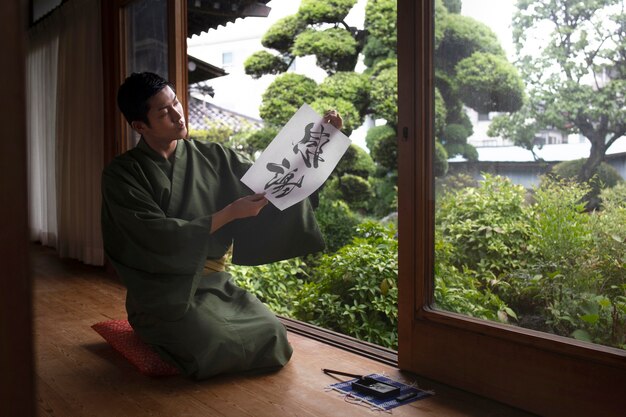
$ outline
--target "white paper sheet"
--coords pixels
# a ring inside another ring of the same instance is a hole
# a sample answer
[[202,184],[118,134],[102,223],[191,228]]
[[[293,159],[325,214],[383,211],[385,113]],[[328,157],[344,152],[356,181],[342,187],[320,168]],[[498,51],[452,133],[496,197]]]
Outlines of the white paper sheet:
[[320,187],[329,176],[351,143],[350,139],[330,124],[323,123],[322,117],[304,103],[240,180],[258,194],[265,192],[265,197],[281,211],[303,200]]

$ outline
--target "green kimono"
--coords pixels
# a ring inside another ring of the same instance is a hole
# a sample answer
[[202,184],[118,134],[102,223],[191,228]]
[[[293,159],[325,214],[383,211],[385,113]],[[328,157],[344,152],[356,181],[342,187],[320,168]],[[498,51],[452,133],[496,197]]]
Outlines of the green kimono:
[[270,310],[251,294],[233,284],[227,272],[212,272],[203,269],[206,259],[221,259],[232,244],[232,261],[237,264],[256,265],[316,252],[323,248],[323,241],[308,199],[281,212],[270,203],[255,217],[237,220],[210,234],[212,214],[239,198],[253,193],[239,179],[251,165],[234,152],[218,144],[179,140],[173,157],[168,160],[162,157],[141,140],[137,147],[116,158],[103,172],[102,185],[103,198],[102,227],[105,252],[127,288],[126,306],[130,323],[141,338],[153,347],[163,358],[179,367],[184,374],[200,379],[219,373],[278,369],[288,361],[292,353],[284,328]]

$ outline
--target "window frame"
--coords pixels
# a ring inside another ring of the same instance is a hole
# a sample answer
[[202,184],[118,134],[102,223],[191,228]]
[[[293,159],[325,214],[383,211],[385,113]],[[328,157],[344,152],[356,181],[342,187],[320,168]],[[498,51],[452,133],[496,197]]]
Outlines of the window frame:
[[[126,51],[125,14],[123,8],[136,0],[111,0],[102,2],[102,25],[103,29],[102,38],[104,78],[104,114],[105,126],[104,161],[106,166],[115,156],[123,153],[132,147],[128,140],[130,128],[122,115],[118,110],[116,102],[117,90],[126,77]],[[185,116],[188,120],[187,93],[188,89],[187,52],[186,36],[187,32],[187,0],[167,0],[168,27],[168,65],[169,81],[174,84],[178,93],[178,98],[185,110]]]
[[398,363],[400,368],[542,415],[619,415],[626,407],[626,351],[507,325],[476,319],[453,313],[432,309],[434,278],[434,178],[432,172],[434,104],[434,1],[398,0],[398,95],[399,233],[399,335]]

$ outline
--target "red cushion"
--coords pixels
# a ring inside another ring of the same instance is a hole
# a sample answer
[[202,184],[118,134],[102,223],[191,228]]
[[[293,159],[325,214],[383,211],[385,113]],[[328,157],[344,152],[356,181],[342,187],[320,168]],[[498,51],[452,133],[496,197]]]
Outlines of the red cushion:
[[151,376],[163,376],[176,375],[180,373],[177,368],[169,364],[159,357],[157,353],[151,349],[148,345],[141,341],[130,325],[127,320],[113,320],[96,323],[91,327],[104,338],[113,348],[119,352],[130,362],[138,368],[141,373]]

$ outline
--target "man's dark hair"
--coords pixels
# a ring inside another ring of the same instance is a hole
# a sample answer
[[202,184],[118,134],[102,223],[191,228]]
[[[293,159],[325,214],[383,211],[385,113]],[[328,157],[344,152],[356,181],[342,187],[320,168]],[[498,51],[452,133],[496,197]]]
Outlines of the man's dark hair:
[[149,110],[148,100],[168,85],[173,91],[174,89],[172,84],[157,74],[149,72],[144,72],[140,73],[132,73],[118,89],[117,99],[118,107],[130,125],[134,121],[142,121],[149,125],[147,114]]

